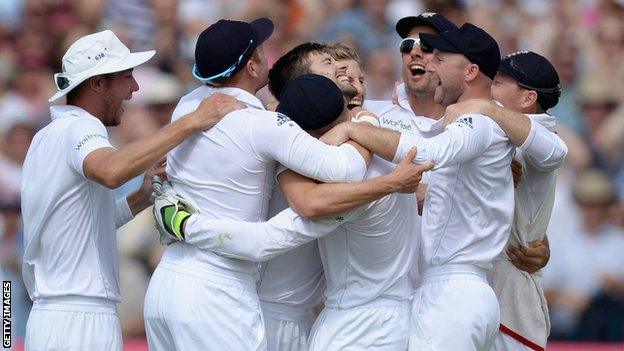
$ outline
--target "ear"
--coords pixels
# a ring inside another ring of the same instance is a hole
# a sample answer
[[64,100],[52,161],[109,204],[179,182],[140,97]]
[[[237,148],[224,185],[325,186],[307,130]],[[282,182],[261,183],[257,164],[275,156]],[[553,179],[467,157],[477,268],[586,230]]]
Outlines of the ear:
[[537,103],[538,93],[532,90],[525,90],[523,95],[524,95],[521,103],[521,107],[523,108],[527,108]]
[[473,63],[469,63],[471,64],[468,64],[464,78],[465,81],[468,82],[472,81],[478,76],[479,70],[478,66]]
[[254,55],[252,55],[245,65],[245,68],[250,76],[256,78],[259,76],[259,72]]
[[106,88],[108,83],[104,76],[100,75],[98,75],[88,79],[88,85],[90,89],[98,94],[100,94],[105,91]]

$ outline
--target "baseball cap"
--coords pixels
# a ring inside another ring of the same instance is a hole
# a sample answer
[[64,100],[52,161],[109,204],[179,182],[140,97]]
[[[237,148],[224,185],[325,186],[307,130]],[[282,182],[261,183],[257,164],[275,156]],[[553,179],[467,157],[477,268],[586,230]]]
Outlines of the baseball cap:
[[544,57],[534,52],[528,51],[520,51],[507,55],[502,59],[498,70],[506,74],[514,79],[523,88],[536,91],[538,95],[538,104],[545,110],[556,105],[561,94],[561,87],[559,77],[553,65]]
[[341,90],[333,81],[326,77],[314,74],[306,74],[298,77],[287,83],[281,95],[280,102],[277,107],[276,111],[287,116],[299,125],[305,131],[320,129],[334,122],[341,114],[345,107],[345,103]]
[[443,32],[448,30],[457,29],[457,26],[440,13],[426,12],[416,16],[410,16],[401,18],[396,25],[396,31],[401,38],[406,38],[413,27],[420,25],[425,25],[431,27],[439,32]]
[[469,61],[477,65],[484,74],[492,80],[498,71],[501,58],[498,43],[486,31],[470,23],[466,23],[459,28],[446,31],[439,34],[434,34],[424,33],[420,34],[421,44],[427,47],[437,49],[444,52],[459,53],[463,54]]
[[259,18],[249,23],[240,21],[226,20],[222,19],[210,26],[201,33],[195,46],[195,63],[193,70],[193,76],[204,84],[218,79],[230,77],[239,71],[249,59],[256,48],[273,34],[274,23],[269,18]]
[[123,71],[137,66],[144,63],[154,56],[155,52],[154,50],[132,53],[118,38],[111,30],[105,30],[100,32],[88,35],[81,38],[72,44],[62,58],[62,72],[54,74],[54,80],[58,90],[49,100],[51,102],[65,95],[88,78],[99,75]]

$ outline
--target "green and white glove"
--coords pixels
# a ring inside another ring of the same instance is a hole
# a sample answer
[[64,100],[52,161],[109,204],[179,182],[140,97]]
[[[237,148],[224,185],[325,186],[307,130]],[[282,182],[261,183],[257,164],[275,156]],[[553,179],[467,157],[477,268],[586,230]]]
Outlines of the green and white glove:
[[160,235],[160,244],[167,245],[177,241],[184,241],[185,237],[183,230],[183,225],[184,221],[193,214],[199,213],[195,206],[174,191],[169,182],[163,181],[157,176],[152,177],[152,185],[155,197],[153,211],[156,227]]

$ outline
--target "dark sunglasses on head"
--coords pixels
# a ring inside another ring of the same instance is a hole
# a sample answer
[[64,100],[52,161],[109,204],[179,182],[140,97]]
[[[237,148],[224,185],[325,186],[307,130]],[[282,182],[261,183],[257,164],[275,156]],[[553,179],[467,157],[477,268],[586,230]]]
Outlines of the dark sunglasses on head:
[[418,45],[423,53],[428,53],[433,52],[433,48],[431,48],[427,46],[418,38],[405,38],[400,42],[400,45],[399,49],[402,54],[410,54],[413,49],[414,45]]
[[70,84],[70,82],[68,78],[57,73],[54,77],[55,82],[59,90],[63,90],[67,88]]

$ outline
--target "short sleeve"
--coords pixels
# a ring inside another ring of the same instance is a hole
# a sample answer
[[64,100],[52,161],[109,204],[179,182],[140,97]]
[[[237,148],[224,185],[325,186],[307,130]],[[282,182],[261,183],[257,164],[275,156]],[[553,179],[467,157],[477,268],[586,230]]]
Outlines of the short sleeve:
[[83,162],[87,155],[93,151],[102,148],[113,148],[109,141],[107,131],[103,124],[98,120],[94,118],[79,118],[71,124],[67,130],[67,144],[66,149],[68,153],[68,162],[70,167],[84,177]]

